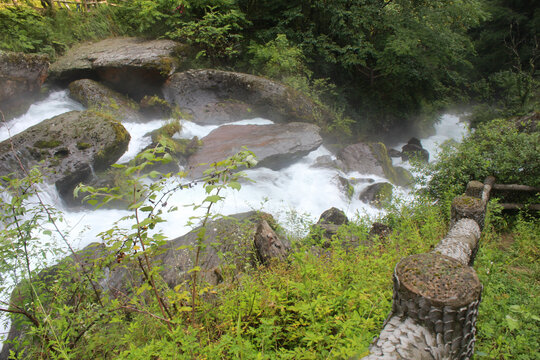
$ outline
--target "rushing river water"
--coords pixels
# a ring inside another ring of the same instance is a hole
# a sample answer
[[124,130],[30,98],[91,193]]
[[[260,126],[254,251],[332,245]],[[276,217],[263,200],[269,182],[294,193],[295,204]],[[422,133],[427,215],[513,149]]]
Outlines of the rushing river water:
[[[292,165],[277,171],[266,168],[247,169],[246,174],[254,182],[244,182],[240,191],[229,190],[222,194],[226,199],[215,206],[214,211],[226,215],[252,210],[262,210],[270,213],[284,226],[294,228],[299,215],[304,219],[315,221],[322,212],[331,207],[341,208],[351,219],[357,216],[377,216],[381,211],[357,199],[363,189],[370,185],[367,180],[378,182],[386,179],[370,174],[350,173],[346,174],[334,169],[314,167],[315,160],[320,156],[327,155],[333,156],[325,147],[321,146]],[[64,206],[54,186],[43,185],[41,194],[44,201],[53,206],[64,214],[64,220],[60,224],[63,233],[75,249],[79,249],[92,242],[100,241],[98,234],[111,228],[114,222],[123,216],[128,215],[127,211],[106,209],[73,211]],[[67,91],[57,91],[51,93],[48,98],[32,105],[26,114],[3,125],[0,129],[0,142],[44,120],[71,110],[84,110],[83,106],[68,97]],[[200,204],[206,196],[203,187],[197,186],[189,189],[176,192],[168,202],[169,205],[176,205],[179,210],[165,215],[167,222],[162,224],[158,230],[170,239],[182,235],[191,229],[187,224],[190,216],[201,214],[194,211],[190,204]],[[447,114],[442,116],[439,123],[435,127],[435,135],[422,140],[423,147],[429,151],[431,160],[435,158],[439,144],[449,139],[460,140],[466,131],[466,125],[459,121],[459,117]],[[144,124],[136,123],[124,123],[132,138],[128,150],[118,162],[127,162],[150,143],[149,132],[162,126],[168,119],[153,119]],[[201,126],[184,120],[182,127],[182,132],[176,136],[187,138],[195,136],[202,138],[218,126]],[[358,179],[353,197],[349,199],[339,186],[337,175]],[[271,124],[271,121],[260,118],[236,122],[233,124]],[[395,165],[408,166],[399,160],[394,160]],[[406,190],[398,189],[397,194],[406,194]]]

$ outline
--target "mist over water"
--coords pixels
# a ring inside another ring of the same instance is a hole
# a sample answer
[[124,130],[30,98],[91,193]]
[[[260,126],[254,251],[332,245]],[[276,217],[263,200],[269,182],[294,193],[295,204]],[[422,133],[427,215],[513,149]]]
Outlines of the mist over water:
[[[214,206],[213,211],[225,215],[254,210],[269,212],[284,226],[295,226],[294,221],[297,215],[315,222],[323,211],[331,207],[341,208],[350,219],[359,216],[376,217],[381,211],[358,200],[359,194],[372,183],[387,180],[372,174],[349,173],[345,174],[338,170],[312,166],[319,156],[328,155],[333,157],[332,153],[322,146],[291,165],[278,171],[265,168],[250,169],[244,172],[251,181],[242,181],[241,191],[228,190],[220,194],[226,199]],[[101,242],[99,233],[111,228],[116,220],[131,213],[124,210],[103,209],[93,210],[73,210],[65,207],[53,185],[42,184],[40,195],[43,201],[64,213],[64,220],[58,224],[65,236],[75,249],[80,249],[92,242]],[[0,142],[44,120],[68,111],[77,110],[85,110],[83,106],[68,97],[68,91],[54,91],[44,100],[33,104],[26,114],[5,124],[0,127]],[[169,206],[177,206],[179,210],[163,215],[167,222],[159,224],[153,232],[161,232],[170,239],[183,235],[192,228],[188,223],[190,217],[203,215],[205,209],[193,210],[192,204],[201,204],[207,195],[200,184],[192,188],[178,191],[167,201]],[[459,117],[452,115],[444,115],[435,127],[436,135],[422,140],[422,144],[430,153],[430,158],[434,160],[439,144],[449,139],[460,140],[466,132],[466,125],[459,122]],[[131,141],[127,152],[119,159],[119,163],[127,162],[152,142],[149,133],[165,124],[169,119],[154,119],[144,123],[123,123],[131,135]],[[174,136],[180,138],[204,137],[219,126],[201,126],[188,121],[182,121],[182,132]],[[349,199],[339,184],[338,176],[357,179],[354,185],[354,195]],[[270,120],[257,118],[233,123],[237,125],[262,125],[273,124]],[[187,179],[172,179],[166,188],[171,188],[179,183],[186,183]],[[404,163],[399,159],[393,159],[394,164],[410,168],[409,163]],[[395,189],[398,196],[406,194],[405,189]],[[130,223],[120,223],[119,226],[130,228]],[[0,345],[2,342],[1,333],[7,331],[0,326]],[[397,148],[401,150],[401,143]]]
[[[441,145],[447,141],[452,141],[461,142],[463,138],[467,133],[468,129],[468,125],[466,122],[462,122],[459,116],[452,114],[443,114],[434,126],[435,134],[426,138],[420,139],[421,141],[422,147],[428,151],[430,155],[429,161],[431,162],[435,161],[440,150]],[[407,161],[403,162],[400,158],[392,158],[394,166],[401,166],[410,170],[412,165]],[[401,151],[402,146],[407,143],[403,142],[395,146],[394,148]]]

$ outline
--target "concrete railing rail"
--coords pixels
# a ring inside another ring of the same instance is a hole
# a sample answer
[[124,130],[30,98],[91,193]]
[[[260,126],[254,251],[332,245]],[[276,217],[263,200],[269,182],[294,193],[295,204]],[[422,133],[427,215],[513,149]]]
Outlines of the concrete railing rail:
[[362,360],[388,359],[427,360],[457,359],[464,360],[473,357],[478,309],[481,298],[482,286],[472,266],[478,247],[478,242],[483,228],[487,204],[495,181],[494,177],[488,177],[484,183],[473,181],[468,184],[466,193],[453,199],[450,229],[445,238],[438,243],[430,253],[413,255],[403,259],[396,265],[393,277],[394,288],[392,309],[379,336],[370,347],[370,354]]

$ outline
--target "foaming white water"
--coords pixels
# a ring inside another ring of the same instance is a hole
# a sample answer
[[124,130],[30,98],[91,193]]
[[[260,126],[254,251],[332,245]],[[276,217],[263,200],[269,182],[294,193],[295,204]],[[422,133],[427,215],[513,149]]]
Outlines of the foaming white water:
[[[344,174],[334,169],[319,168],[312,166],[318,156],[330,154],[326,148],[322,147],[284,169],[278,171],[265,168],[248,169],[244,172],[249,180],[242,180],[242,189],[238,191],[229,189],[221,193],[225,200],[215,205],[212,212],[226,215],[253,210],[261,210],[271,213],[279,220],[286,222],[291,212],[305,215],[310,219],[314,220],[325,210],[333,206],[343,209],[350,218],[359,214],[375,216],[378,210],[358,200],[358,196],[369,183],[360,182],[354,186],[355,194],[349,199],[345,193],[338,185],[337,175],[358,178],[369,178],[379,182],[385,179],[373,175],[356,173]],[[64,212],[64,220],[61,225],[63,231],[76,248],[81,248],[95,241],[101,241],[97,233],[110,229],[115,221],[131,213],[127,211],[106,209],[88,210],[75,212],[65,208],[52,186],[47,191],[46,201],[55,204],[56,208]],[[207,195],[201,184],[191,188],[176,191],[167,202],[169,206],[176,206],[179,210],[163,215],[166,222],[158,225],[154,231],[160,231],[170,239],[184,234],[193,228],[188,223],[191,217],[203,216],[204,209],[193,210],[192,204],[201,204]],[[178,182],[187,182],[183,179],[173,179],[167,185],[167,189],[173,188]],[[128,228],[131,224],[125,223],[124,226]]]
[[79,103],[69,98],[67,90],[51,92],[47,98],[30,106],[29,110],[23,115],[17,118],[12,119],[4,124],[6,126],[0,126],[0,141],[6,140],[10,135],[13,136],[42,121],[72,110],[84,110],[84,107]]
[[[428,151],[430,155],[430,162],[436,160],[440,150],[440,146],[447,141],[452,140],[460,143],[468,131],[468,126],[466,122],[461,121],[459,116],[452,114],[443,114],[434,126],[435,134],[421,140],[422,147]],[[393,166],[401,166],[410,170],[411,166],[408,161],[403,162],[400,158],[393,158]],[[405,142],[397,145],[395,148],[401,150],[402,146],[406,144]]]
[[[208,135],[212,131],[218,128],[220,125],[199,125],[187,120],[182,120],[182,129],[179,134],[174,134],[176,138],[190,139],[196,136],[200,139]],[[248,119],[222,124],[225,125],[263,125],[274,124],[274,122],[270,120],[261,118],[254,118],[252,119]]]
[[130,134],[131,138],[127,151],[123,155],[117,162],[120,163],[125,163],[130,161],[146,147],[151,144],[151,132],[161,127],[166,124],[167,120],[163,120],[154,120],[143,123],[128,123],[126,122],[122,124]]
[[435,135],[422,139],[422,144],[424,148],[430,152],[430,159],[435,159],[440,150],[440,145],[449,140],[460,142],[467,133],[468,129],[467,123],[461,121],[459,116],[451,114],[443,114],[439,121],[435,126]]
[[[254,182],[244,182],[240,192],[230,190],[223,193],[225,200],[215,206],[215,211],[225,215],[252,210],[261,210],[269,212],[282,221],[291,212],[308,215],[314,220],[325,210],[333,206],[340,208],[350,217],[358,215],[376,216],[381,211],[358,200],[359,194],[372,183],[387,180],[372,174],[349,173],[345,174],[335,169],[323,168],[313,166],[319,156],[327,155],[334,156],[322,146],[286,168],[277,171],[266,168],[248,169],[245,175]],[[66,209],[53,186],[44,185],[43,199],[65,213],[62,230],[73,243],[74,248],[81,248],[94,241],[100,241],[98,233],[110,229],[115,221],[130,213],[126,211],[105,209],[77,211]],[[190,204],[201,204],[207,195],[200,184],[192,188],[176,191],[167,204],[177,206],[178,210],[165,216],[166,222],[156,229],[163,232],[167,237],[172,238],[182,235],[192,228],[187,224],[190,217],[203,214],[194,212]],[[422,141],[423,147],[429,150],[432,157],[437,151],[437,145],[449,139],[461,140],[466,131],[466,125],[460,122],[458,117],[451,115],[444,115],[436,126],[436,134]],[[148,133],[164,124],[165,120],[154,120],[147,123],[124,123],[132,137],[129,150],[118,162],[129,161],[141,150],[150,143]],[[176,135],[183,138],[195,136],[204,137],[218,126],[201,126],[185,120],[182,124],[182,132]],[[339,183],[338,176],[360,180],[353,183],[354,193],[349,199]],[[274,123],[267,119],[256,118],[233,123],[238,125],[245,124],[265,125]],[[174,183],[167,185],[173,187]]]

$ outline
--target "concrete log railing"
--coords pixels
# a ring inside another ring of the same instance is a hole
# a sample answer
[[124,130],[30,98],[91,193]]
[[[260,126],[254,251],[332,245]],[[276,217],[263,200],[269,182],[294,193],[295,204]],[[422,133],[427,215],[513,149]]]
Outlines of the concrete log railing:
[[469,183],[465,194],[455,198],[452,204],[452,213],[450,230],[444,239],[440,241],[430,253],[413,255],[403,259],[396,265],[393,277],[394,288],[392,309],[379,336],[370,347],[370,354],[362,360],[388,359],[427,360],[457,359],[464,360],[473,357],[478,309],[481,298],[482,286],[472,266],[478,247],[478,243],[484,223],[486,208],[494,182],[494,177],[488,177],[484,184],[474,181]]

